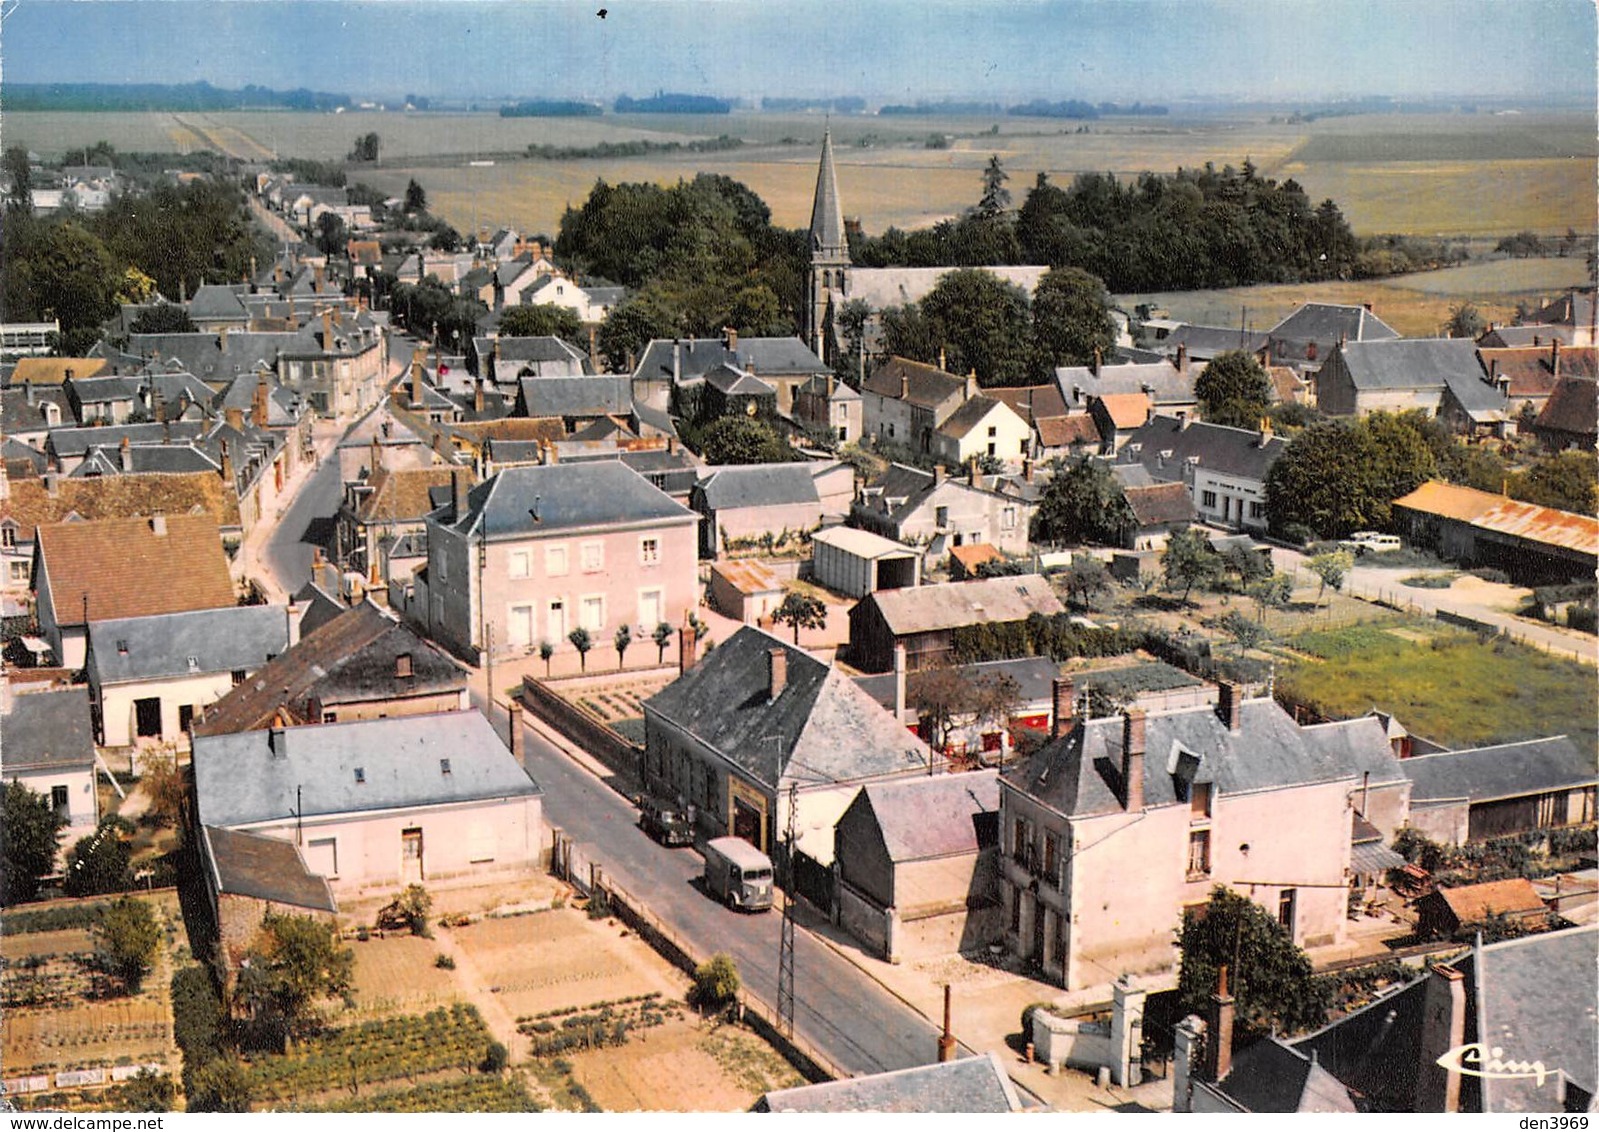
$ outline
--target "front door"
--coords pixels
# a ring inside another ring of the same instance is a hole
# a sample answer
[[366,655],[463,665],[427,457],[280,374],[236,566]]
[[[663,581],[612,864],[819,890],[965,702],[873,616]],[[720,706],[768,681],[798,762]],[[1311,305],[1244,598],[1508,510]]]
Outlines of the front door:
[[410,828],[402,831],[402,883],[419,883],[425,879],[423,856],[423,837],[421,828]]
[[743,839],[758,848],[763,848],[761,841],[761,815],[758,809],[741,799],[734,797],[734,810],[733,835]]
[[135,735],[141,738],[159,738],[162,734],[161,711],[161,702],[159,697],[152,697],[134,700],[135,722]]

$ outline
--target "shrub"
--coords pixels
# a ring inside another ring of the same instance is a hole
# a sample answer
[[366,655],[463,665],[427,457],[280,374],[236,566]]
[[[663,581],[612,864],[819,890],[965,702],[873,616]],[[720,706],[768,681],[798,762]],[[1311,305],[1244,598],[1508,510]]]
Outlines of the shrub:
[[509,1061],[509,1055],[506,1045],[496,1040],[487,1045],[484,1056],[479,1065],[479,1071],[486,1073],[497,1073],[505,1069]]
[[587,914],[590,919],[601,919],[608,918],[612,913],[611,903],[608,894],[597,888],[589,900],[587,906]]
[[1570,856],[1582,853],[1592,853],[1599,845],[1599,828],[1591,825],[1584,827],[1575,827],[1552,830],[1548,835],[1548,843],[1549,853],[1553,856]]
[[1454,575],[1446,572],[1435,572],[1431,573],[1420,573],[1406,576],[1400,580],[1400,584],[1413,588],[1434,589],[1442,589],[1449,588],[1454,579]]
[[456,967],[456,963],[452,956],[442,953],[438,953],[435,958],[434,965],[436,968],[446,970],[454,970]]
[[725,1008],[735,1000],[740,990],[741,980],[735,961],[727,953],[717,953],[696,968],[693,985],[690,991],[690,1003],[698,1008],[717,1010]]
[[1594,633],[1599,632],[1599,610],[1592,606],[1574,605],[1568,608],[1566,618],[1568,627],[1581,632]]
[[1020,1030],[1023,1042],[1031,1041],[1032,1030],[1031,1025],[1034,1014],[1039,1011],[1051,1011],[1056,1009],[1054,1002],[1038,1001],[1030,1004],[1023,1009],[1020,1016]]
[[1469,575],[1488,582],[1500,584],[1509,584],[1510,580],[1509,576],[1502,570],[1490,567],[1478,567],[1468,571]]

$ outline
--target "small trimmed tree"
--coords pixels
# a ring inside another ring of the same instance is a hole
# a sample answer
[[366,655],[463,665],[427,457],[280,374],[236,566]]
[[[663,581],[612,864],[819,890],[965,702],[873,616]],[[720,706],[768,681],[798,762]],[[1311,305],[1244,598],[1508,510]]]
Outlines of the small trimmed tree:
[[1102,562],[1095,558],[1084,556],[1075,557],[1063,577],[1068,602],[1086,610],[1091,608],[1093,600],[1097,595],[1108,592],[1114,586],[1110,574]]
[[53,871],[57,852],[57,834],[67,823],[66,815],[56,810],[48,798],[13,779],[4,786],[3,811],[0,815],[0,856],[3,860],[4,874],[0,879],[6,907],[31,899],[36,895],[42,878]]
[[264,915],[260,931],[246,953],[238,979],[237,998],[249,1011],[259,1036],[280,1050],[288,1038],[310,1032],[319,1024],[318,1004],[327,998],[349,998],[353,984],[354,954],[340,943],[332,924],[311,917],[268,912]]
[[735,1001],[741,987],[741,978],[736,964],[730,954],[719,952],[696,968],[693,985],[690,990],[691,1005],[701,1010],[723,1010]]
[[1220,557],[1210,546],[1203,532],[1197,528],[1189,527],[1174,533],[1169,539],[1164,558],[1164,576],[1167,589],[1183,588],[1182,601],[1187,603],[1194,586],[1208,583],[1217,576],[1221,563]]
[[673,633],[673,628],[668,622],[662,621],[657,624],[652,633],[651,638],[658,648],[658,665],[664,664],[664,652],[671,640]]
[[64,869],[64,887],[68,895],[82,897],[126,890],[131,884],[130,870],[131,846],[127,839],[135,831],[131,823],[117,815],[107,815],[92,834],[78,840],[68,852]]
[[586,656],[593,646],[592,636],[586,628],[580,626],[572,630],[568,635],[568,640],[578,652],[580,656],[580,670],[586,672]]
[[791,589],[771,615],[775,624],[787,624],[792,627],[794,642],[797,647],[801,629],[824,629],[826,624],[826,605],[821,600]]
[[1253,355],[1243,351],[1227,351],[1216,356],[1195,380],[1194,389],[1204,420],[1214,424],[1253,429],[1266,414],[1273,398],[1269,376]]
[[1317,601],[1321,600],[1329,586],[1336,592],[1340,591],[1349,571],[1353,568],[1354,558],[1350,552],[1340,550],[1314,556],[1307,560],[1306,567],[1321,581]]
[[556,646],[547,639],[540,641],[539,648],[539,654],[545,665],[546,671],[546,678],[550,678],[550,672],[551,660],[556,650]]
[[103,968],[121,980],[129,993],[137,993],[155,958],[160,940],[160,928],[155,916],[147,902],[133,896],[125,896],[104,907],[93,929],[97,956]]
[[624,623],[617,630],[613,638],[613,645],[617,653],[619,669],[625,666],[625,653],[633,640],[631,627]]
[[1251,584],[1247,589],[1248,596],[1256,602],[1259,613],[1260,624],[1265,625],[1267,609],[1279,609],[1287,605],[1292,595],[1293,581],[1291,576],[1283,573],[1275,573]]

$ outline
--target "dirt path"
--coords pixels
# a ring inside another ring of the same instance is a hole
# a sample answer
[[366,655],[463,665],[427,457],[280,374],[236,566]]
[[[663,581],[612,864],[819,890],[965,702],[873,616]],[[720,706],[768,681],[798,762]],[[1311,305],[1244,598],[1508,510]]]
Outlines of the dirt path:
[[467,1000],[477,1005],[487,1026],[496,1039],[506,1046],[513,1064],[527,1060],[531,1053],[530,1040],[519,1032],[515,1020],[498,997],[491,989],[467,951],[459,944],[449,929],[441,928],[435,932],[434,940],[440,952],[450,957],[455,963],[454,973],[456,982]]

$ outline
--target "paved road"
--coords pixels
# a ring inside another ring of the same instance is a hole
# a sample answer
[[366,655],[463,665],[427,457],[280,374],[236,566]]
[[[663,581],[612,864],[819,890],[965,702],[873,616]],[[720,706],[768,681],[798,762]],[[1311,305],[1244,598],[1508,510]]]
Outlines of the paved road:
[[273,520],[277,525],[268,535],[259,555],[260,564],[273,576],[284,593],[294,594],[310,577],[314,546],[328,546],[331,534],[331,525],[339,507],[341,491],[337,458],[325,458],[305,482],[281,517]]
[[[524,764],[543,790],[546,821],[562,830],[623,889],[646,902],[650,910],[698,954],[726,951],[734,957],[745,983],[764,1001],[775,1006],[781,918],[777,912],[751,915],[734,912],[711,900],[697,884],[704,862],[693,848],[665,849],[638,830],[636,809],[530,728],[524,728]],[[850,1075],[906,1068],[936,1061],[938,1029],[801,927],[795,934],[795,1030]],[[506,713],[496,705],[491,717],[503,734]],[[480,709],[484,707],[480,694],[473,695]]]

